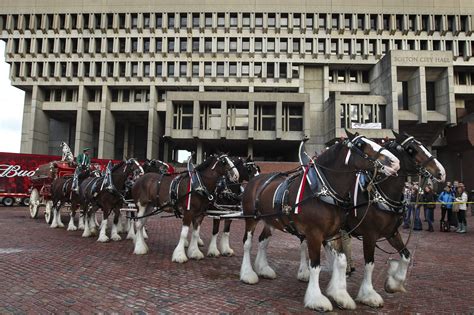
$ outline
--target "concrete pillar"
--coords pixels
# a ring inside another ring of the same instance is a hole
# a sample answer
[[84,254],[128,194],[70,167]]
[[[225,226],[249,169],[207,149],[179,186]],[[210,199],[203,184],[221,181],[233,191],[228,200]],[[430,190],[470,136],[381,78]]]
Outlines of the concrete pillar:
[[[87,109],[88,97],[86,89],[84,85],[80,85],[78,92],[78,103],[76,119],[75,147],[74,152],[75,156],[78,156],[82,151],[86,147],[93,148],[93,121],[92,116]],[[97,152],[92,152],[92,156],[96,156]]]
[[194,138],[198,138],[199,137],[200,121],[200,114],[199,101],[195,100],[193,103],[193,125],[192,134]]
[[409,110],[417,114],[419,123],[426,123],[427,121],[426,91],[425,67],[419,67],[413,74],[408,81],[408,96]]
[[31,152],[31,148],[29,147],[30,137],[30,125],[32,118],[31,119],[32,95],[32,91],[26,91],[25,94],[24,107],[23,111],[22,130],[21,143],[20,152],[23,153],[29,153]]
[[225,100],[221,102],[221,120],[220,137],[222,138],[226,138],[227,130],[227,100],[226,102]]
[[[49,117],[43,110],[43,105],[44,97],[43,93],[39,87],[36,85],[33,86],[30,111],[30,118],[28,123],[25,127],[28,134],[24,143],[25,149],[24,151],[28,153],[41,154],[48,154],[49,130]],[[27,112],[29,106],[25,105],[25,112]],[[23,122],[25,123],[26,116]]]
[[197,140],[196,162],[195,160],[195,163],[198,164],[202,163],[203,159],[203,149],[202,142]]
[[253,101],[249,101],[248,118],[248,137],[249,139],[253,139],[254,135],[254,119],[255,113],[254,115],[255,102]]
[[110,159],[114,159],[114,150],[115,128],[115,119],[110,109],[111,98],[110,91],[107,86],[103,86],[102,93],[102,101],[100,113],[100,127],[99,131],[98,158]]
[[129,157],[129,123],[127,122],[125,122],[124,127],[124,133],[123,150],[123,157],[121,157],[125,159],[128,155]]
[[171,162],[169,156],[169,144],[168,142],[164,142],[163,149],[163,161],[166,162]]
[[282,103],[281,101],[277,101],[276,106],[276,139],[281,139],[282,135]]
[[158,158],[159,150],[159,139],[158,124],[159,122],[158,117],[158,113],[156,109],[157,97],[158,97],[156,88],[152,85],[150,88],[150,99],[148,115],[148,123],[147,144],[147,148],[146,157],[149,159]]
[[248,144],[248,146],[247,155],[253,157],[253,142],[249,141]]

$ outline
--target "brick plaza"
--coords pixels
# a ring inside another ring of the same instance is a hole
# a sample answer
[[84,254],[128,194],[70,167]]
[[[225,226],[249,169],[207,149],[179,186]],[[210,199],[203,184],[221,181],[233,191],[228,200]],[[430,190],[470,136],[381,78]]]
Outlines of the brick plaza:
[[[242,252],[243,221],[234,221],[231,231],[231,246],[235,252],[235,257],[206,258],[200,261],[190,261],[182,265],[171,262],[171,256],[179,237],[181,221],[174,218],[153,218],[148,221],[149,246],[152,252],[144,256],[132,255],[133,245],[128,239],[120,242],[97,243],[95,238],[82,239],[80,231],[68,232],[64,229],[51,229],[45,223],[42,216],[37,220],[30,219],[27,208],[9,208],[1,207],[0,215],[0,314],[69,313],[130,313],[135,312],[158,313],[315,313],[303,307],[303,300],[307,284],[296,280],[299,258],[299,241],[295,238],[277,231],[271,241],[268,252],[270,264],[279,276],[274,280],[261,279],[257,285],[249,286],[238,281]],[[468,233],[463,235],[455,233],[425,232],[413,232],[408,248],[412,254],[405,294],[387,294],[383,289],[389,257],[398,259],[398,255],[388,255],[376,249],[376,264],[373,277],[375,290],[380,293],[385,302],[383,309],[374,309],[358,303],[356,311],[360,313],[424,313],[429,314],[452,313],[474,313],[474,229],[474,221],[468,211]],[[363,274],[363,258],[361,241],[353,240],[353,253],[357,270],[348,281],[348,291],[355,299]],[[200,233],[206,244],[201,250],[206,253],[211,234],[212,221],[206,218]],[[323,270],[320,277],[321,288],[324,292],[330,278],[323,256]],[[256,252],[257,245],[254,237],[253,258]],[[380,243],[383,248],[391,250],[387,243]],[[337,313],[349,313],[341,310],[334,308]],[[407,238],[407,231],[403,230],[403,239]],[[439,219],[438,209],[434,216]],[[68,219],[63,215],[63,223]]]

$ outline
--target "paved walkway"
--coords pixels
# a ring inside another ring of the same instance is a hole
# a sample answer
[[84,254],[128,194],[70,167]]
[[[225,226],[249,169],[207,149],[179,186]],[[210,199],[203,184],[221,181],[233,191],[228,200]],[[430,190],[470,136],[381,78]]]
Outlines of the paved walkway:
[[[269,261],[279,276],[274,280],[262,280],[256,285],[245,285],[239,281],[239,272],[242,255],[243,221],[233,222],[231,244],[236,253],[235,257],[206,258],[200,261],[191,261],[181,265],[171,262],[171,255],[179,237],[180,221],[174,218],[150,219],[148,226],[150,254],[143,256],[132,255],[132,241],[113,242],[105,244],[97,243],[95,238],[81,239],[81,232],[67,232],[63,229],[49,229],[42,218],[35,220],[30,219],[26,208],[8,208],[0,207],[0,314],[11,313],[80,313],[113,312],[126,313],[142,311],[149,313],[315,313],[302,306],[307,284],[296,280],[299,259],[298,240],[277,231],[269,246]],[[375,310],[357,303],[357,311],[361,313],[389,313],[396,314],[412,312],[432,314],[449,313],[474,313],[474,219],[469,214],[468,223],[472,230],[465,234],[415,231],[409,245],[413,258],[406,287],[408,292],[404,294],[387,294],[383,289],[389,255],[377,251],[373,285],[385,301],[384,309]],[[362,278],[363,260],[360,241],[354,240],[354,255],[357,271],[348,281],[349,293],[355,298]],[[206,218],[202,230],[202,237],[207,244],[210,238],[212,222]],[[321,284],[324,292],[330,277],[323,266]],[[337,313],[349,313],[336,308]]]

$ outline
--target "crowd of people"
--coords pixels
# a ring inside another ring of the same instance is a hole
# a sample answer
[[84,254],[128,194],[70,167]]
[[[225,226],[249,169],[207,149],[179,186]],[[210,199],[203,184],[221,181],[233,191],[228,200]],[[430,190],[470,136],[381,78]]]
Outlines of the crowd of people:
[[422,230],[421,210],[423,209],[424,221],[427,222],[427,231],[434,232],[433,226],[435,210],[439,204],[441,210],[440,225],[440,231],[445,232],[454,231],[458,233],[467,233],[466,213],[468,209],[468,193],[464,184],[458,181],[447,182],[442,192],[438,195],[433,189],[432,185],[428,184],[424,189],[420,188],[419,183],[415,182],[406,182],[403,194],[403,199],[407,209],[405,215],[403,227],[408,228],[413,227],[413,230],[418,231]]

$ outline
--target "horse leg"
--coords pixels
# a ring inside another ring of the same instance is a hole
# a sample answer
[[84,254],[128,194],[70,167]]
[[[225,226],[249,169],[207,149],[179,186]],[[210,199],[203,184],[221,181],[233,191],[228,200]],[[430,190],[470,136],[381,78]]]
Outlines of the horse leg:
[[300,247],[300,265],[298,270],[297,279],[304,282],[308,282],[310,274],[309,263],[308,250],[307,241],[306,239],[301,242]]
[[246,218],[245,223],[246,227],[243,241],[244,245],[244,253],[240,273],[240,280],[245,283],[250,284],[254,284],[258,283],[259,279],[257,274],[253,269],[251,262],[251,258],[250,256],[252,244],[252,237],[256,227],[258,221],[252,218]]
[[[141,218],[135,221],[135,223],[136,232],[135,239],[134,254],[141,255],[146,254],[149,250],[149,249],[146,243],[145,244],[144,234],[143,234],[145,222],[145,218]],[[137,201],[138,210],[137,217],[141,217],[147,213],[147,210],[151,210],[152,206],[149,204],[145,206],[139,201],[138,203]]]
[[84,230],[82,236],[83,237],[90,237],[92,235],[90,230],[89,221],[89,215],[87,211],[85,211],[83,212],[84,224]]
[[189,258],[199,260],[204,258],[204,255],[199,248],[199,244],[198,243],[200,238],[199,234],[200,230],[200,224],[201,224],[204,217],[203,215],[193,219],[193,229],[191,237],[191,240],[188,248],[187,255]]
[[364,272],[364,277],[359,290],[356,300],[361,303],[368,305],[372,307],[382,307],[384,302],[381,296],[374,290],[372,282],[372,276],[374,268],[374,255],[376,240],[375,236],[368,235],[364,235],[363,242],[363,247],[365,263]]
[[119,241],[122,239],[120,235],[119,234],[119,229],[122,225],[121,218],[121,214],[120,210],[116,208],[115,210],[114,208],[114,217],[113,224],[111,232],[111,239],[114,241]]
[[320,232],[313,229],[310,233],[306,233],[308,249],[310,260],[310,270],[309,281],[304,300],[305,306],[306,307],[320,311],[332,311],[332,305],[328,298],[322,294],[319,284],[319,275],[321,270],[320,261],[320,255],[321,245],[323,240],[323,236]]
[[75,203],[71,203],[70,219],[69,222],[68,226],[67,231],[76,231],[77,229],[77,228],[74,223],[75,214],[77,209],[77,205]]
[[52,228],[57,228],[58,226],[58,213],[57,206],[59,202],[58,200],[57,202],[53,200],[53,205],[52,209],[53,213],[53,218],[52,222],[50,226]]
[[[128,228],[128,232],[126,238],[126,239],[130,239],[134,241],[135,241],[136,236],[135,229],[135,224],[133,219],[127,218]],[[135,217],[135,212],[130,212],[130,217]]]
[[406,278],[408,267],[410,260],[410,253],[403,242],[403,241],[399,233],[393,237],[388,239],[389,243],[397,250],[400,252],[401,259],[399,260],[392,259],[389,262],[388,276],[385,282],[385,291],[389,293],[402,292],[406,292],[404,285]]
[[259,244],[257,254],[255,261],[255,270],[258,275],[264,278],[271,279],[275,279],[276,275],[275,271],[269,266],[267,258],[267,251],[269,240],[271,236],[271,229],[266,224],[259,237]]
[[79,219],[78,228],[80,230],[84,230],[85,228],[85,213],[84,211],[80,211],[79,215]]
[[[146,228],[144,223],[143,230],[143,235],[144,239],[148,239],[148,236]],[[146,222],[146,219],[145,220]]]
[[224,256],[231,256],[235,255],[233,250],[230,246],[229,238],[230,236],[230,228],[232,221],[233,220],[227,219],[224,222],[224,232],[221,238],[220,245],[221,250],[221,254]]
[[220,253],[217,247],[217,240],[219,229],[220,219],[214,218],[213,221],[213,226],[212,237],[209,246],[207,254],[208,257],[216,257],[220,256]]
[[178,244],[177,245],[173,252],[172,259],[173,262],[182,263],[186,262],[188,259],[186,255],[185,248],[185,244],[187,240],[187,236],[189,231],[189,227],[191,223],[192,219],[192,215],[189,213],[190,211],[185,210],[183,218],[183,223]]
[[[123,233],[124,231],[124,225],[123,223],[124,219],[119,209],[117,223],[113,225],[115,225],[116,233]],[[116,211],[114,211],[114,221],[115,223],[115,218],[117,215],[116,216]],[[113,226],[112,231],[114,231],[114,227]],[[120,239],[121,241],[121,238]]]
[[107,229],[108,217],[110,214],[111,210],[109,209],[102,209],[103,217],[100,225],[100,229],[99,238],[96,240],[99,242],[107,242],[109,241],[109,237],[106,235]]
[[341,308],[354,310],[356,308],[356,304],[347,291],[346,276],[347,261],[346,257],[344,253],[333,250],[333,258],[334,256],[332,276],[327,289],[327,295],[332,298]]
[[88,215],[89,223],[89,227],[91,235],[97,235],[97,225],[96,224],[97,208],[92,207]]
[[61,214],[61,212],[60,211],[63,204],[64,203],[60,202],[59,203],[57,207],[57,218],[56,216],[57,222],[57,226],[61,228],[64,228],[65,227],[62,221]]

